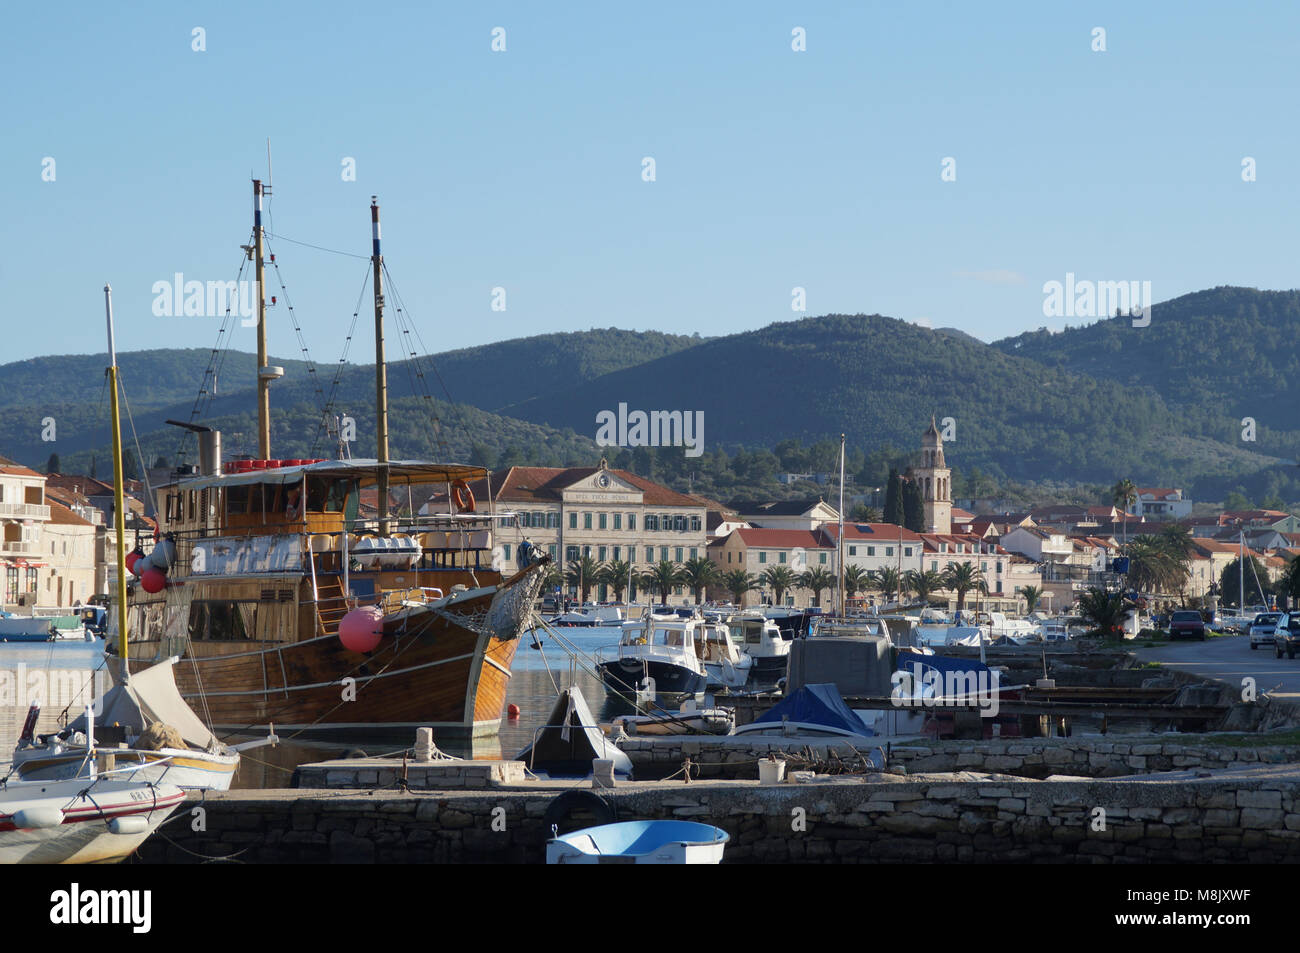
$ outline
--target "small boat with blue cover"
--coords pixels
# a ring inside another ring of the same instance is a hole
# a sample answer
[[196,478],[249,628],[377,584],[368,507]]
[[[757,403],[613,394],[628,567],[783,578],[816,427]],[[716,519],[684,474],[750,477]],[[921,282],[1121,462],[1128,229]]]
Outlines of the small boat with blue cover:
[[667,820],[641,820],[595,826],[552,838],[547,844],[547,864],[716,864],[721,862],[729,836],[727,832],[714,826],[695,822]]

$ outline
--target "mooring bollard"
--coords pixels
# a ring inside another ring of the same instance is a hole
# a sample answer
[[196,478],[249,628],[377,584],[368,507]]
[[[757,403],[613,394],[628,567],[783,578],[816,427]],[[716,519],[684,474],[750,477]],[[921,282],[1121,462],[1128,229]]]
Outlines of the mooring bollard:
[[597,758],[592,761],[593,768],[592,785],[593,789],[611,789],[615,787],[614,759],[603,759]]

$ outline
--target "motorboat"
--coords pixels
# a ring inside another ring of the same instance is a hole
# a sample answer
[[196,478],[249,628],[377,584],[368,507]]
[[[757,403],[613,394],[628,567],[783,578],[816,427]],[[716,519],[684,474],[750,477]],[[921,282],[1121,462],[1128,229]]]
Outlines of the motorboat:
[[701,660],[702,654],[698,645],[700,619],[662,619],[652,615],[642,621],[623,624],[619,645],[598,650],[597,662],[603,682],[610,693],[626,696],[645,694],[645,683],[652,682],[655,695],[702,695],[707,688],[708,678]]
[[730,629],[725,623],[704,621],[697,626],[697,648],[700,653],[700,659],[708,680],[708,688],[741,689],[747,684],[754,662],[753,656],[738,650],[732,639]]
[[725,708],[698,708],[692,700],[688,700],[677,712],[661,711],[635,715],[623,715],[613,719],[613,725],[632,735],[728,734],[734,725],[735,717],[734,710]]
[[184,802],[187,793],[178,786],[126,779],[113,773],[89,779],[79,778],[57,781],[6,780],[0,783],[0,864],[34,863],[45,864],[117,862],[131,854]]
[[731,736],[770,735],[784,738],[839,739],[863,745],[876,745],[873,731],[855,712],[847,707],[835,683],[806,684],[748,724],[735,727],[730,731]]
[[551,619],[549,624],[562,627],[609,627],[621,625],[627,619],[623,607],[585,605],[557,615]]
[[777,622],[758,612],[746,612],[732,616],[728,623],[732,635],[743,647],[742,651],[752,659],[751,675],[758,679],[774,679],[785,675],[791,646],[790,641],[784,637]]
[[641,820],[602,825],[551,838],[547,846],[547,864],[600,864],[604,863],[645,864],[716,864],[721,862],[729,836],[725,830],[709,825],[695,822],[662,820]]

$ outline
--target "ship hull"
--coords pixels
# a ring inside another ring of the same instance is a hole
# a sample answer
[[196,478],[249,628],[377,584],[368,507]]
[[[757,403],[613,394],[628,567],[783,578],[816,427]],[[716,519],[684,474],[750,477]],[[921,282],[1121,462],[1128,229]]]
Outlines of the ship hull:
[[[384,617],[382,640],[372,653],[351,652],[334,634],[242,651],[233,643],[207,644],[194,642],[173,672],[184,699],[220,733],[254,732],[272,724],[278,733],[378,739],[390,734],[408,740],[413,727],[432,727],[439,738],[456,739],[492,736],[498,731],[519,634],[525,629],[541,573],[530,571],[500,586],[470,591],[438,605],[410,607]],[[132,672],[147,667],[148,643],[131,643],[138,659],[130,662]]]

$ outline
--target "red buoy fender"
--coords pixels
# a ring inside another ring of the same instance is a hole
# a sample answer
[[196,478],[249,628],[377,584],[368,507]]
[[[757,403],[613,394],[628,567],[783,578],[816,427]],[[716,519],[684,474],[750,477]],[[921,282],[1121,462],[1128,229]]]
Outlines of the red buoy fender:
[[475,512],[475,498],[467,482],[462,479],[454,481],[451,490],[452,500],[460,512]]

